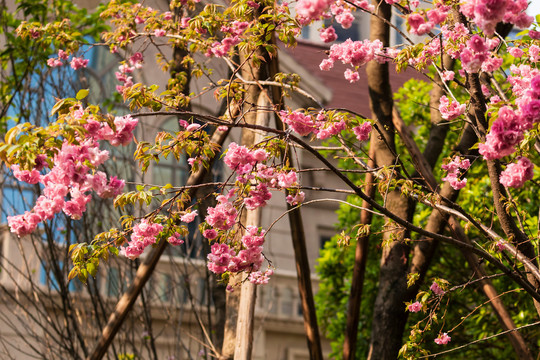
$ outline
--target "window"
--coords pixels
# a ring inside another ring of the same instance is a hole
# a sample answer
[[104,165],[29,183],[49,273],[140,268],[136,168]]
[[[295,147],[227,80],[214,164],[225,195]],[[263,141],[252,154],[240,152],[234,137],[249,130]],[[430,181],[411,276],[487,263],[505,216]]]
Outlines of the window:
[[289,316],[293,315],[293,308],[294,298],[292,289],[288,288],[282,288],[280,292],[280,314],[285,316]]
[[118,268],[111,267],[108,272],[107,278],[106,295],[110,297],[117,297],[120,293],[120,272]]
[[[60,284],[53,268],[48,264],[42,261],[40,268],[40,276],[39,283],[42,285],[47,287],[52,290],[56,291],[60,291]],[[77,278],[70,280],[67,286],[70,292],[80,292],[83,288],[82,284]],[[57,263],[61,273],[61,281],[67,281],[67,276],[63,276],[66,272],[63,262]]]
[[[169,183],[175,186],[180,186],[186,183],[189,171],[187,161],[185,154],[181,154],[179,161],[171,154],[166,158],[160,156],[159,163],[153,164],[152,175],[153,182],[158,185],[164,185]],[[179,130],[178,120],[174,118],[164,122],[158,130],[172,133]]]
[[324,249],[325,244],[331,240],[331,236],[323,235],[322,234],[319,238],[319,247],[320,249]]
[[170,302],[173,296],[174,286],[172,282],[171,275],[169,274],[162,274],[161,277],[158,292],[159,299],[164,302]]
[[176,300],[178,303],[178,305],[181,305],[187,302],[188,298],[188,294],[185,283],[185,276],[180,276],[177,283],[173,284],[176,291]]
[[11,180],[6,180],[6,183],[12,183],[10,184],[4,184],[2,192],[2,210],[1,219],[2,223],[7,223],[7,216],[10,216],[22,214],[26,211],[31,210],[36,199],[36,195],[35,191],[27,187],[17,185],[17,181]]

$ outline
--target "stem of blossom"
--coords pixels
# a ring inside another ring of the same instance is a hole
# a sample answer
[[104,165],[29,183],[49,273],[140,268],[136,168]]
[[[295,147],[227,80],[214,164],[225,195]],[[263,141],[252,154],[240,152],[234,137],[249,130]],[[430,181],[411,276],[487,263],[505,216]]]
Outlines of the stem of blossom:
[[[368,255],[369,233],[358,237],[355,250],[355,259],[349,296],[345,337],[343,347],[343,360],[355,359],[360,309],[363,290],[363,286]],[[375,196],[375,188],[374,183],[375,179],[374,172],[366,173],[364,189],[366,195],[372,198]],[[361,211],[359,224],[366,225],[371,224],[372,218],[371,206],[367,201],[363,201],[362,207],[366,209]],[[375,167],[374,157],[375,155],[375,147],[370,145],[368,167]],[[372,141],[376,134],[371,133]]]
[[[535,249],[527,235],[521,231],[512,217],[506,210],[502,200],[503,198],[502,194],[504,189],[499,179],[501,171],[500,161],[494,160],[486,160],[487,167],[496,211],[500,224],[508,239],[512,239],[517,249],[525,255],[538,271]],[[481,140],[485,140],[485,136],[488,130],[488,125],[486,117],[486,107],[481,89],[480,81],[478,74],[468,74],[467,83],[471,96],[471,102],[476,124],[483,136]],[[534,275],[530,273],[526,276],[537,292],[540,290],[540,282]],[[538,314],[540,315],[540,302],[536,301],[534,303]]]
[[[339,178],[360,197],[367,200],[374,208],[393,220],[402,225],[419,234],[457,246],[466,248],[474,252],[482,258],[492,263],[522,287],[535,299],[540,301],[540,296],[528,282],[525,282],[521,279],[497,259],[485,251],[473,246],[468,246],[453,238],[443,235],[430,232],[422,228],[416,226],[405,219],[401,218],[365,195],[347,176],[334,166],[323,156],[302,139],[292,134],[287,134],[282,130],[250,124],[238,123],[233,126],[254,129],[272,133],[288,138],[309,152]],[[195,118],[212,123],[232,127],[231,123],[214,116],[198,114],[186,111],[163,111],[154,113],[145,113],[131,114],[135,116],[162,115],[170,115],[187,114]],[[465,220],[472,221],[473,225],[477,223],[465,215],[458,212],[453,212],[452,209],[436,204],[426,202],[427,205],[449,212]],[[477,227],[487,232],[488,227],[482,226]],[[491,231],[490,234],[495,234]]]
[[[101,337],[91,353],[86,360],[99,360],[104,357],[110,344],[119,330],[140,293],[153,272],[168,243],[167,241],[161,241],[144,259],[144,260],[137,270],[136,275],[131,285],[118,302],[114,311],[110,316],[107,324],[103,330]],[[199,183],[204,179],[204,175],[208,170],[201,166],[199,171],[191,175],[187,182],[188,186],[195,185]],[[222,145],[226,138],[229,131],[222,131],[216,130],[210,141]],[[191,188],[187,191],[192,196],[195,192],[196,188]],[[211,159],[209,169],[213,161],[220,155],[216,153],[215,157]],[[238,107],[234,109],[238,112]]]
[[[393,120],[396,127],[415,164],[415,168],[433,191],[437,188],[437,183],[429,165],[421,153],[404,123],[397,110],[394,108],[394,113]],[[504,330],[515,329],[515,324],[490,280],[486,279],[481,282],[483,290],[495,312],[500,323]],[[519,358],[532,360],[532,356],[524,339],[519,332],[511,332],[507,335]],[[478,260],[478,257],[473,253],[461,248],[461,252],[473,270],[477,278],[482,278],[486,276],[486,272]],[[449,225],[457,238],[467,244],[471,245],[471,241],[466,235],[463,229],[457,220],[452,215],[448,219]],[[415,260],[419,258],[424,261],[425,256],[417,256],[418,250],[415,247],[415,255],[412,261],[412,271],[417,271],[413,268],[419,266]],[[434,248],[437,243],[427,242],[422,242],[424,247]],[[432,254],[434,249],[431,249],[428,253]],[[428,223],[429,229],[432,217]],[[435,214],[439,217],[443,214]],[[424,278],[423,274],[421,274],[420,278]]]

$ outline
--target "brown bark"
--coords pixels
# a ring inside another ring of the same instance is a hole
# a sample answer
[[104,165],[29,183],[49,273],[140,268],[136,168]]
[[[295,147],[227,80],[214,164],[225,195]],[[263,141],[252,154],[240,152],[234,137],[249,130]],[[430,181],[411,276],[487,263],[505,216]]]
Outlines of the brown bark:
[[[400,348],[402,336],[407,317],[403,305],[406,300],[408,260],[410,248],[403,240],[407,235],[407,230],[391,222],[387,222],[383,238],[383,252],[381,260],[378,291],[374,306],[370,346],[368,358],[376,360],[396,359]],[[395,130],[392,121],[392,114],[393,104],[389,76],[388,64],[379,64],[375,62],[370,62],[367,67],[367,74],[370,97],[370,105],[374,119],[376,119],[381,134],[374,143],[375,151],[375,161],[377,166],[391,166],[395,164],[394,147]],[[386,209],[403,219],[410,219],[410,202],[397,191],[392,191],[382,195],[385,199]],[[377,17],[371,16],[370,40],[380,39],[386,47],[389,42],[389,26]],[[385,3],[374,2],[380,16],[389,21],[391,16],[391,6]]]
[[[300,208],[293,209],[288,203],[287,205],[289,222],[291,230],[291,235],[295,257],[298,284],[304,321],[304,327],[306,334],[310,359],[316,360],[323,359],[320,334],[317,319],[311,280],[311,275],[308,256],[302,217]],[[272,87],[271,92],[275,110],[283,109],[281,89],[277,87]],[[270,74],[274,75],[279,72],[279,64],[277,53],[268,63]],[[282,122],[276,118],[276,128],[281,130],[285,127]],[[292,154],[290,148],[284,156],[292,163]],[[275,44],[275,37],[272,42]]]
[[[246,273],[242,278],[242,284],[238,308],[238,312],[236,330],[236,344],[234,354],[234,360],[248,360],[252,358],[253,342],[254,316],[257,286],[248,281]],[[258,88],[253,87],[247,92],[252,95],[258,94],[257,105],[257,111],[246,117],[246,122],[264,126],[269,126],[271,115],[273,114],[264,110],[271,106],[270,100],[267,94]],[[243,145],[250,147],[255,145],[262,140],[262,136],[258,133],[244,129],[242,139]],[[245,216],[244,222],[246,226],[252,225],[253,226],[260,227],[260,208],[255,210],[244,212]]]
[[[480,282],[483,291],[490,301],[490,304],[493,308],[503,330],[511,330],[516,328],[516,326],[493,285],[489,279],[485,279]],[[411,263],[411,273],[419,273],[421,279],[423,279],[437,245],[437,241],[430,239],[417,243]],[[396,110],[394,113],[394,123],[401,137],[413,159],[418,159],[422,157],[421,153],[408,130]],[[510,331],[507,335],[519,359],[533,359],[529,349],[522,336],[518,331]],[[425,161],[415,161],[415,167],[430,188],[435,189],[437,185],[436,180],[430,168]],[[487,274],[481,265],[476,255],[462,248],[461,252],[473,270],[476,277],[480,279],[484,278]],[[437,232],[441,232],[446,224],[446,217],[434,209],[428,221],[427,230]],[[455,218],[451,217],[447,220],[455,236],[463,242],[470,245],[472,244],[459,223]],[[452,200],[457,198],[458,191],[451,188],[447,182],[440,193],[444,196]],[[410,288],[411,298],[418,290],[418,286],[422,281],[419,280],[415,285]],[[468,138],[464,138],[463,141],[468,142]]]
[[[486,160],[496,214],[503,230],[507,238],[514,243],[517,249],[526,256],[538,268],[538,263],[534,246],[526,234],[519,228],[514,219],[509,213],[503,202],[504,187],[499,181],[501,170],[501,166],[499,160]],[[471,106],[474,117],[475,124],[482,135],[483,142],[488,130],[488,123],[486,117],[486,104],[481,89],[480,80],[478,74],[468,74],[467,79],[467,86],[471,95]],[[536,290],[540,293],[540,283],[533,274],[527,273],[527,279]],[[540,303],[537,301],[533,301],[538,314],[540,315]]]
[[[223,340],[220,360],[228,360],[234,358],[236,335],[236,327],[238,320],[238,312],[240,300],[241,289],[238,289],[233,292],[227,292],[226,297],[226,311]],[[231,276],[229,283],[234,284],[241,283],[242,279],[242,274],[236,274]]]
[[[449,127],[449,123],[443,119],[439,110],[440,98],[445,94],[444,92],[443,81],[436,75],[432,91],[430,94],[430,118],[432,126],[430,130],[430,134],[425,148],[423,154],[425,159],[432,169],[435,164],[436,164],[444,146],[446,137]],[[449,55],[443,55],[442,60],[445,69],[453,70],[455,61]]]
[[[310,359],[315,360],[321,360],[323,359],[318,325],[316,315],[313,293],[311,283],[310,268],[307,253],[303,223],[299,207],[289,212],[289,220],[294,249],[298,283],[304,320],[304,328],[306,332],[308,344],[308,348],[310,353]],[[288,211],[292,208],[288,205]]]
[[[355,260],[349,298],[346,325],[346,330],[343,348],[343,360],[349,360],[355,359],[359,317],[360,317],[360,310],[366,266],[368,256],[369,234],[357,238],[355,253]],[[371,207],[368,202],[363,201],[362,205],[363,209],[360,215],[360,224],[365,225],[371,224],[373,215],[371,211]],[[374,176],[371,172],[366,174],[365,181],[364,190],[367,196],[374,197],[375,193]],[[373,159],[375,155],[375,146],[370,146],[368,167],[376,167]],[[376,140],[376,134],[372,132],[372,145]]]
[[[513,321],[497,291],[489,279],[485,279],[479,282],[482,290],[488,299],[503,330],[512,330],[517,328]],[[533,360],[534,358],[531,353],[527,344],[519,331],[510,331],[507,336],[516,354],[518,359],[529,360]],[[487,274],[476,255],[463,249],[460,249],[463,255],[473,270],[476,277],[480,279],[485,278]],[[470,239],[466,235],[463,229],[455,218],[449,218],[449,225],[456,236],[461,240],[471,245]]]
[[[222,352],[220,359],[251,359],[256,293],[256,286],[250,283],[244,275],[234,275],[230,281],[230,285],[243,284],[235,292],[227,294],[227,302],[231,301],[227,306],[227,317]],[[267,112],[267,108],[271,107],[270,98],[262,88],[254,84],[244,84],[245,90],[243,102],[243,120],[247,123],[267,126],[270,121],[269,117],[271,113]],[[242,78],[250,82],[256,82],[273,75],[267,64],[272,61],[264,49],[260,48],[256,52],[256,56],[268,60],[262,66],[258,66],[250,59],[251,54],[240,52],[240,63],[244,64],[240,70]],[[252,148],[258,141],[258,135],[252,130],[244,128],[242,132],[242,145]],[[242,213],[241,222],[259,227],[259,211],[247,211]]]

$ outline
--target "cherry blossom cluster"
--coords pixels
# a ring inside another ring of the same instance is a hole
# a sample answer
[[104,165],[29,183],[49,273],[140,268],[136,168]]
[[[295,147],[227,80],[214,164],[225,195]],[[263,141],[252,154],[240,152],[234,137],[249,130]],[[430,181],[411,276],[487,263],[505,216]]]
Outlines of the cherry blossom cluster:
[[497,120],[494,121],[488,134],[487,134],[485,143],[479,145],[479,152],[488,160],[499,159],[515,152],[515,146],[524,138],[524,132],[530,125],[521,117],[509,106],[504,106],[499,110]]
[[274,270],[270,268],[267,269],[267,270],[263,272],[259,271],[255,271],[250,273],[249,278],[248,278],[251,283],[258,284],[260,285],[267,284],[274,272]]
[[84,128],[88,131],[88,136],[98,140],[108,140],[113,146],[117,146],[121,145],[125,146],[132,142],[133,136],[133,131],[138,123],[138,119],[132,118],[130,114],[120,117],[115,117],[114,122],[114,130],[105,122],[99,122],[91,118],[87,119]]
[[[268,188],[281,189],[290,189],[298,186],[298,180],[297,173],[292,170],[278,169],[274,167],[265,165],[264,162],[268,159],[269,155],[265,150],[261,149],[251,150],[234,142],[230,144],[224,159],[225,164],[236,173],[238,183],[243,184],[249,184],[242,202],[249,211],[266,205],[267,201],[271,199],[272,195]],[[214,218],[206,219],[211,226],[216,227],[220,230],[229,230],[234,224],[233,214],[236,218],[236,212],[232,213],[234,208],[228,200],[238,192],[234,189],[226,195],[221,195],[216,198],[221,203],[217,206],[226,207],[230,212],[229,217],[225,216],[221,210],[217,213],[221,214],[220,220],[227,218],[229,226],[222,227],[214,225],[214,223],[219,224]],[[305,196],[303,192],[292,189],[291,193],[287,198],[288,202],[295,205],[303,201]],[[217,211],[212,208],[212,212]]]
[[119,71],[115,72],[115,76],[119,82],[123,83],[123,85],[117,85],[116,88],[117,91],[122,94],[125,89],[133,86],[133,78],[131,75],[135,69],[139,69],[142,68],[143,56],[141,52],[135,52],[129,59],[129,65],[126,63],[121,64],[119,67]]
[[447,171],[447,176],[441,179],[444,181],[448,181],[453,189],[458,190],[462,189],[468,183],[466,178],[459,180],[460,173],[460,169],[463,170],[467,170],[470,166],[470,161],[467,159],[460,159],[457,155],[452,161],[447,164],[442,165],[442,169]]
[[494,34],[497,23],[502,22],[510,23],[520,28],[528,28],[532,23],[534,18],[526,14],[526,10],[528,6],[527,0],[466,0],[461,3],[460,9],[463,14],[475,22],[478,27],[487,35],[490,36]]
[[345,78],[351,82],[358,81],[359,75],[357,71],[358,67],[365,65],[371,60],[375,60],[380,63],[384,63],[388,61],[391,55],[384,51],[382,42],[378,40],[372,41],[367,40],[361,41],[354,41],[348,39],[342,43],[332,45],[329,52],[329,57],[321,62],[320,67],[321,70],[326,71],[332,69],[336,61],[340,61],[346,65],[350,65],[355,68],[355,72],[348,68],[345,73]]
[[530,160],[526,157],[522,157],[515,163],[509,164],[506,169],[502,172],[500,176],[500,180],[501,184],[507,187],[519,188],[522,187],[525,182],[532,179],[534,174],[534,166]]
[[[58,52],[58,58],[49,58],[47,61],[47,65],[50,67],[59,67],[65,64],[63,61],[67,61],[70,55],[65,51],[61,49]],[[82,58],[73,56],[70,62],[70,66],[75,70],[81,69],[82,68],[86,68],[90,60]]]
[[341,0],[299,0],[295,8],[297,21],[302,25],[307,25],[314,21],[322,19],[328,19],[333,16],[336,22],[346,29],[351,27],[355,17],[352,14],[352,10],[356,7],[372,12],[376,8],[367,0],[354,0],[349,3]]
[[[438,37],[431,39],[422,49],[418,55],[409,59],[409,64],[418,68],[422,68],[433,63],[438,57],[443,50],[447,53],[454,59],[459,59],[462,63],[462,69],[458,70],[461,76],[465,76],[465,72],[474,73],[479,71],[492,72],[498,69],[502,64],[502,59],[491,52],[500,44],[500,40],[496,37],[485,39],[479,35],[470,36],[469,31],[463,24],[458,23],[452,26],[444,24],[441,28],[442,40]],[[386,49],[388,56],[392,56],[392,52]]]
[[236,232],[235,227],[238,222],[238,206],[244,206],[248,210],[253,210],[265,206],[272,196],[270,189],[289,189],[288,202],[293,205],[301,203],[304,199],[304,193],[294,188],[298,187],[298,177],[295,171],[265,165],[270,155],[263,149],[249,149],[233,142],[229,146],[223,162],[235,172],[238,187],[232,189],[225,195],[217,195],[218,204],[207,209],[207,215],[202,230],[202,235],[210,241],[215,241],[208,256],[208,269],[216,273],[250,271],[250,281],[259,284],[267,283],[272,270],[259,271],[265,256],[262,255],[265,231],[249,225],[239,243],[229,240],[231,232]]
[[132,232],[128,246],[120,248],[120,253],[126,257],[132,260],[139,257],[144,251],[147,246],[154,244],[159,233],[163,230],[163,226],[160,224],[151,222],[147,219],[144,219],[140,222],[133,226]]
[[[140,222],[133,226],[130,240],[127,244],[127,246],[121,248],[120,253],[128,258],[133,259],[138,258],[144,251],[147,247],[155,243],[156,243],[158,237],[164,228],[161,224],[151,222],[151,221],[145,218]],[[183,244],[184,241],[178,232],[175,232],[166,239],[171,245],[176,246]],[[196,211],[187,212],[179,218],[182,222],[189,223],[193,222],[198,215],[197,209]]]
[[[89,137],[76,146],[65,141],[53,160],[55,165],[46,175],[41,175],[40,171],[45,166],[40,155],[33,170],[20,170],[19,165],[12,165],[13,174],[17,179],[31,183],[40,183],[44,185],[43,194],[37,200],[33,210],[22,215],[8,216],[8,223],[12,232],[16,233],[20,237],[32,233],[40,222],[49,220],[62,211],[73,219],[80,219],[91,197],[90,192],[94,191],[101,197],[105,198],[117,196],[123,189],[125,181],[112,177],[107,183],[107,177],[102,171],[92,171],[108,159],[108,151],[99,149],[99,144]],[[69,199],[64,198],[69,194]]]
[[213,55],[217,57],[222,57],[226,55],[233,46],[237,45],[240,41],[240,37],[248,27],[250,23],[243,21],[233,21],[230,26],[224,24],[221,28],[221,32],[227,35],[219,42],[214,42],[208,50],[206,54],[209,57]]
[[313,21],[318,20],[325,15],[325,14],[329,9],[331,4],[333,4],[336,0],[299,0],[295,8],[296,13],[296,17],[298,21],[301,25],[307,25]]
[[451,340],[451,337],[446,333],[444,333],[440,335],[433,341],[437,344],[440,345],[444,345],[448,344]]
[[440,99],[439,110],[443,119],[451,121],[465,113],[466,109],[466,104],[461,104],[456,101],[451,102],[444,94]]
[[[214,207],[208,207],[208,214],[205,219],[208,224],[213,227],[219,230],[226,231],[231,229],[236,223],[236,218],[238,213],[236,209],[226,196],[222,195],[217,197],[218,204]],[[216,237],[212,235],[216,234],[218,233],[212,232],[207,231],[202,234],[210,240]]]
[[320,36],[321,41],[322,41],[326,43],[332,42],[336,40],[337,40],[337,35],[334,27],[332,26],[330,26],[324,29],[321,29]]
[[440,296],[444,295],[445,293],[445,291],[441,289],[441,287],[435,282],[434,281],[430,287],[430,289],[435,295]]
[[253,226],[247,226],[245,233],[238,245],[239,250],[231,249],[228,244],[216,242],[211,247],[211,251],[207,257],[209,261],[207,265],[209,270],[217,274],[221,274],[228,271],[235,273],[243,271],[250,271],[249,280],[254,283],[261,284],[267,283],[273,272],[270,268],[264,272],[259,271],[264,260],[262,253],[264,241],[265,231]]
[[409,305],[408,304],[407,310],[411,312],[417,312],[421,311],[423,306],[422,305],[419,301],[417,301],[413,303]]
[[522,65],[518,66],[510,66],[511,75],[507,78],[512,87],[512,91],[516,98],[515,103],[517,106],[517,113],[521,126],[526,130],[531,129],[534,124],[540,121],[540,70],[531,68],[529,65]]
[[442,23],[446,20],[450,6],[446,6],[440,3],[437,3],[435,8],[427,11],[427,22],[423,14],[417,13],[412,13],[407,17],[407,21],[410,26],[410,33],[416,35],[423,35],[433,30],[434,27]]
[[86,130],[85,138],[77,138],[77,143],[69,143],[66,139],[53,159],[54,166],[45,174],[40,173],[48,165],[43,154],[37,155],[33,169],[29,170],[21,170],[19,165],[13,164],[11,168],[15,177],[19,180],[32,184],[40,183],[44,185],[41,196],[37,200],[32,212],[26,211],[24,215],[9,216],[8,221],[11,231],[20,237],[32,233],[42,221],[51,220],[54,216],[62,211],[73,219],[80,219],[86,209],[86,206],[91,199],[91,191],[95,191],[99,197],[106,198],[115,197],[122,192],[125,184],[123,180],[113,177],[108,180],[105,173],[96,169],[110,157],[108,151],[99,149],[99,140],[109,141],[111,145],[116,146],[129,144],[133,138],[132,132],[139,121],[128,116],[114,118],[114,130],[105,122],[100,122],[93,119],[92,115],[87,115],[85,120],[85,112],[80,106],[76,106],[71,109],[70,116],[75,120],[83,122]]
[[357,139],[362,142],[368,140],[371,132],[372,130],[372,126],[370,122],[367,121],[365,122],[359,126],[353,128],[353,131],[356,136]]
[[488,41],[476,34],[471,37],[466,43],[466,47],[463,48],[460,54],[460,58],[462,63],[463,69],[469,73],[474,73],[479,71],[480,69],[486,72],[492,72],[498,69],[502,64],[502,58],[490,55],[490,51],[497,47],[500,41],[497,37],[487,40]]
[[[158,237],[164,228],[161,224],[151,222],[151,221],[145,218],[140,222],[133,226],[130,240],[127,244],[127,246],[121,248],[119,253],[133,260],[134,259],[139,257],[149,245],[156,243]],[[166,239],[171,245],[176,246],[183,244],[184,241],[178,232],[175,232]],[[187,223],[193,222],[199,213],[196,211],[187,212],[180,217],[180,221]]]
[[338,1],[330,5],[331,14],[333,15],[336,22],[341,25],[342,28],[347,29],[351,27],[354,20],[354,17],[351,10],[351,6],[346,3],[342,1]]
[[[317,114],[314,119],[311,115],[298,111],[287,112],[282,110],[279,114],[283,122],[287,124],[292,130],[302,136],[307,136],[312,133],[315,134],[318,139],[323,140],[338,134],[347,128],[347,123],[343,118],[338,116],[330,120],[326,114],[322,111]],[[360,141],[365,141],[369,135],[371,128],[371,124],[367,122],[357,127],[353,128],[354,131]]]

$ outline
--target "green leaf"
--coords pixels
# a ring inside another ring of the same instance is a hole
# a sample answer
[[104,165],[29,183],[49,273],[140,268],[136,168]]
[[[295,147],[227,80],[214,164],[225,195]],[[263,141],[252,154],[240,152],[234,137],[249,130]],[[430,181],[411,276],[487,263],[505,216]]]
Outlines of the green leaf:
[[98,267],[97,269],[97,265],[91,262],[86,264],[86,268],[89,274],[93,277],[95,277],[97,273]]
[[69,273],[68,277],[68,281],[70,281],[77,276],[78,276],[79,272],[79,268],[78,267],[74,267]]
[[87,89],[83,89],[79,90],[76,96],[77,101],[78,100],[81,100],[87,97],[89,93],[89,90]]
[[81,269],[79,273],[77,275],[80,281],[85,284],[87,283],[88,275],[88,271],[85,269]]

